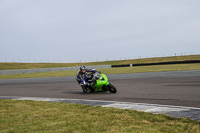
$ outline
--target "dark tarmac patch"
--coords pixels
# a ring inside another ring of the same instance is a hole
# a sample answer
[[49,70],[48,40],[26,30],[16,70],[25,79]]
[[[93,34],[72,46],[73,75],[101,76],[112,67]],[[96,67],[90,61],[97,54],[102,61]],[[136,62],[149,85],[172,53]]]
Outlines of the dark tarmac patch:
[[[32,97],[40,97],[57,98],[64,99],[67,103],[66,99],[79,99],[98,100],[102,100],[111,102],[110,106],[115,106],[125,108],[133,108],[137,107],[137,109],[141,108],[150,108],[146,111],[155,111],[160,109],[159,107],[151,106],[147,106],[133,105],[127,104],[127,106],[119,104],[112,104],[113,101],[127,102],[134,103],[143,103],[165,105],[180,106],[191,107],[195,107],[200,108],[200,70],[196,70],[194,71],[183,71],[167,72],[143,73],[121,74],[117,74],[107,75],[110,81],[118,90],[116,94],[106,93],[93,93],[83,94],[81,87],[76,83],[75,76],[63,77],[34,78],[20,79],[8,79],[0,80],[0,96],[9,96]],[[195,116],[199,115],[200,117],[199,111],[193,110],[195,111],[189,110],[189,112]],[[177,115],[175,110],[168,110],[168,108],[161,108],[166,109],[168,113]],[[185,113],[189,115],[188,110],[180,110],[183,117]],[[101,102],[99,102],[91,104],[105,104]]]

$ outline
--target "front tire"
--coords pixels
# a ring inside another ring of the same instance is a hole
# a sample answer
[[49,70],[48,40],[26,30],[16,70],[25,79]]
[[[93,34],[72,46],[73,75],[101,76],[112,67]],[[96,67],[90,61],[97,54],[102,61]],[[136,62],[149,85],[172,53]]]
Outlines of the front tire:
[[112,93],[116,93],[117,91],[116,87],[115,87],[111,84],[109,82],[109,85],[107,85],[109,89],[110,92]]

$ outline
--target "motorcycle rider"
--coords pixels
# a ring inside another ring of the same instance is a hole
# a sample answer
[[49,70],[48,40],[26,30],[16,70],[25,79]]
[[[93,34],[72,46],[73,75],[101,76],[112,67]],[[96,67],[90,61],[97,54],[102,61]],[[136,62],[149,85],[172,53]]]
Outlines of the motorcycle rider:
[[[79,84],[81,84],[81,86],[84,90],[83,86],[84,88],[83,84],[89,84],[87,85],[91,86],[91,92],[95,91],[93,90],[92,87],[95,83],[97,81],[93,81],[90,83],[88,83],[89,78],[91,80],[94,73],[97,72],[95,69],[87,69],[86,66],[82,65],[80,68],[80,69],[77,74],[77,78],[76,79]],[[91,74],[89,75],[87,75],[87,72],[91,72]]]

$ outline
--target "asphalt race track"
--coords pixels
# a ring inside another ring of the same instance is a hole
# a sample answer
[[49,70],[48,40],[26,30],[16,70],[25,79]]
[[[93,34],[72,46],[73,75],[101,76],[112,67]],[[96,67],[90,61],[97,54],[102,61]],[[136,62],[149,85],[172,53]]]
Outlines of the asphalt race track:
[[0,80],[0,96],[12,96],[35,97],[60,98],[79,99],[101,100],[112,101],[128,102],[143,103],[157,104],[170,105],[191,107],[195,107],[200,108],[200,70],[193,71],[186,71],[164,72],[144,73],[122,74],[117,74],[107,75],[110,81],[118,90],[117,94],[105,93],[93,93],[83,94],[81,89],[75,80],[75,77],[60,77],[40,78],[18,79],[6,79]]

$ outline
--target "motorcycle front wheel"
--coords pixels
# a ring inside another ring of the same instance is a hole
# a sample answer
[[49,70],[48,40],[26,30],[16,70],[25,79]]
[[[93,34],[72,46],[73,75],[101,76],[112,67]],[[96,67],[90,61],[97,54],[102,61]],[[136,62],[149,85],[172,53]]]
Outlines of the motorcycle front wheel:
[[109,92],[114,93],[118,92],[117,91],[116,87],[115,87],[111,84],[109,82],[109,85],[107,85],[109,89]]

